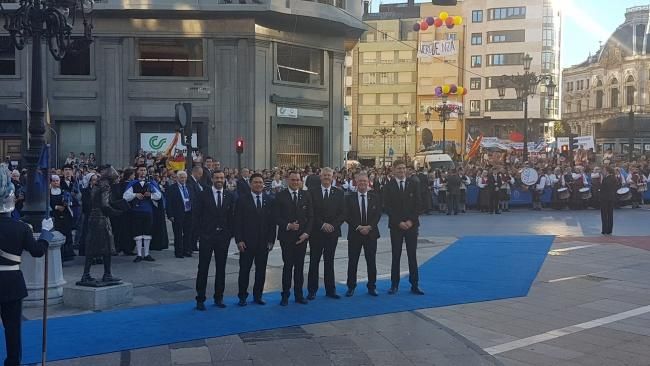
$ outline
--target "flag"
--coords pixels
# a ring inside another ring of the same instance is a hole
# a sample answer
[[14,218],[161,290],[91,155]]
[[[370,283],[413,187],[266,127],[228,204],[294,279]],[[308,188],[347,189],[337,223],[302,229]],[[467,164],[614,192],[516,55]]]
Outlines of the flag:
[[467,153],[469,152],[473,142],[474,141],[469,133],[468,132],[465,148],[465,153]]
[[168,158],[169,158],[173,157],[173,153],[175,148],[179,141],[180,137],[180,133],[181,132],[177,131],[172,141],[166,150],[164,155]]
[[482,133],[474,142],[469,152],[466,157],[466,160],[469,160],[478,154],[481,144],[483,137]]

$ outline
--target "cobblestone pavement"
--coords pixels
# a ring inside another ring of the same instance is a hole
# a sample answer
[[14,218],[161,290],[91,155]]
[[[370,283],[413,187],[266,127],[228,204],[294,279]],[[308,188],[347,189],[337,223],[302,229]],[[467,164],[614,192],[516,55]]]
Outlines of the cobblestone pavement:
[[[49,363],[53,365],[357,365],[608,365],[650,365],[650,251],[650,214],[644,210],[616,210],[615,234],[623,236],[601,237],[598,225],[599,219],[597,211],[534,213],[520,210],[497,216],[474,213],[456,217],[424,216],[418,256],[422,262],[438,253],[460,236],[468,234],[499,235],[509,233],[508,228],[516,228],[512,233],[559,234],[528,296],[520,298],[437,308],[224,337]],[[154,263],[133,264],[130,257],[115,257],[114,273],[134,284],[134,301],[121,308],[193,300],[197,258],[175,259],[172,250],[153,253],[158,260]],[[270,255],[266,291],[278,290],[282,263],[279,247]],[[386,278],[390,269],[390,244],[384,237],[378,249],[378,273]],[[344,282],[347,262],[346,241],[341,241],[337,250],[336,279]],[[228,261],[227,293],[236,293],[237,257],[233,252]],[[64,267],[65,278],[70,283],[78,279],[81,269],[81,259]],[[78,309],[57,305],[49,312],[55,316],[84,313]],[[40,317],[41,309],[25,309],[25,317],[33,319]],[[359,265],[359,277],[365,277],[364,266]]]

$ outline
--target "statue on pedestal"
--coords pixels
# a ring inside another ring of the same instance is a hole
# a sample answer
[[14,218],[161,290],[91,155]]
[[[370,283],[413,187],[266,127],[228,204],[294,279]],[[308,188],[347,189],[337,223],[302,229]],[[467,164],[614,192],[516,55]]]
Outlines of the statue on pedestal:
[[[113,276],[111,272],[111,261],[112,253],[115,252],[114,238],[110,221],[110,217],[121,214],[120,210],[112,206],[110,201],[111,193],[111,187],[119,175],[111,165],[106,165],[100,168],[100,177],[98,182],[92,189],[90,195],[90,212],[88,220],[88,230],[85,242],[85,253],[86,257],[85,261],[84,272],[80,281],[75,284],[81,286],[100,287],[120,284],[121,280]],[[90,271],[93,261],[97,257],[103,257],[104,274],[101,280],[97,280],[91,276]]]

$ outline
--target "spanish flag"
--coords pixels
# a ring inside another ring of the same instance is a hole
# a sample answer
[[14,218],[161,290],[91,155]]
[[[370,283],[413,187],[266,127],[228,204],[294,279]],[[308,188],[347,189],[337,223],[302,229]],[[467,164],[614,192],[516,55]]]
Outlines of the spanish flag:
[[469,152],[466,157],[466,160],[469,160],[478,154],[482,140],[483,136],[482,133],[474,142]]

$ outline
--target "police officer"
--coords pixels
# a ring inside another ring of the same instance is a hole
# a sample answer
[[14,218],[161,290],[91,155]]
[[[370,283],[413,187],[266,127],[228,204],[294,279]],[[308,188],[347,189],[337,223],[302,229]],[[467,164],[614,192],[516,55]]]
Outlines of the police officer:
[[27,296],[26,285],[20,267],[22,250],[28,250],[32,256],[37,257],[43,256],[48,245],[47,242],[52,236],[49,231],[45,231],[41,234],[42,240],[36,241],[33,236],[32,229],[26,224],[11,217],[11,213],[14,209],[15,199],[14,187],[10,180],[9,172],[4,163],[0,168],[0,284],[0,314],[5,331],[6,349],[7,357],[4,362],[5,366],[20,365],[22,349],[21,342],[22,299]]

